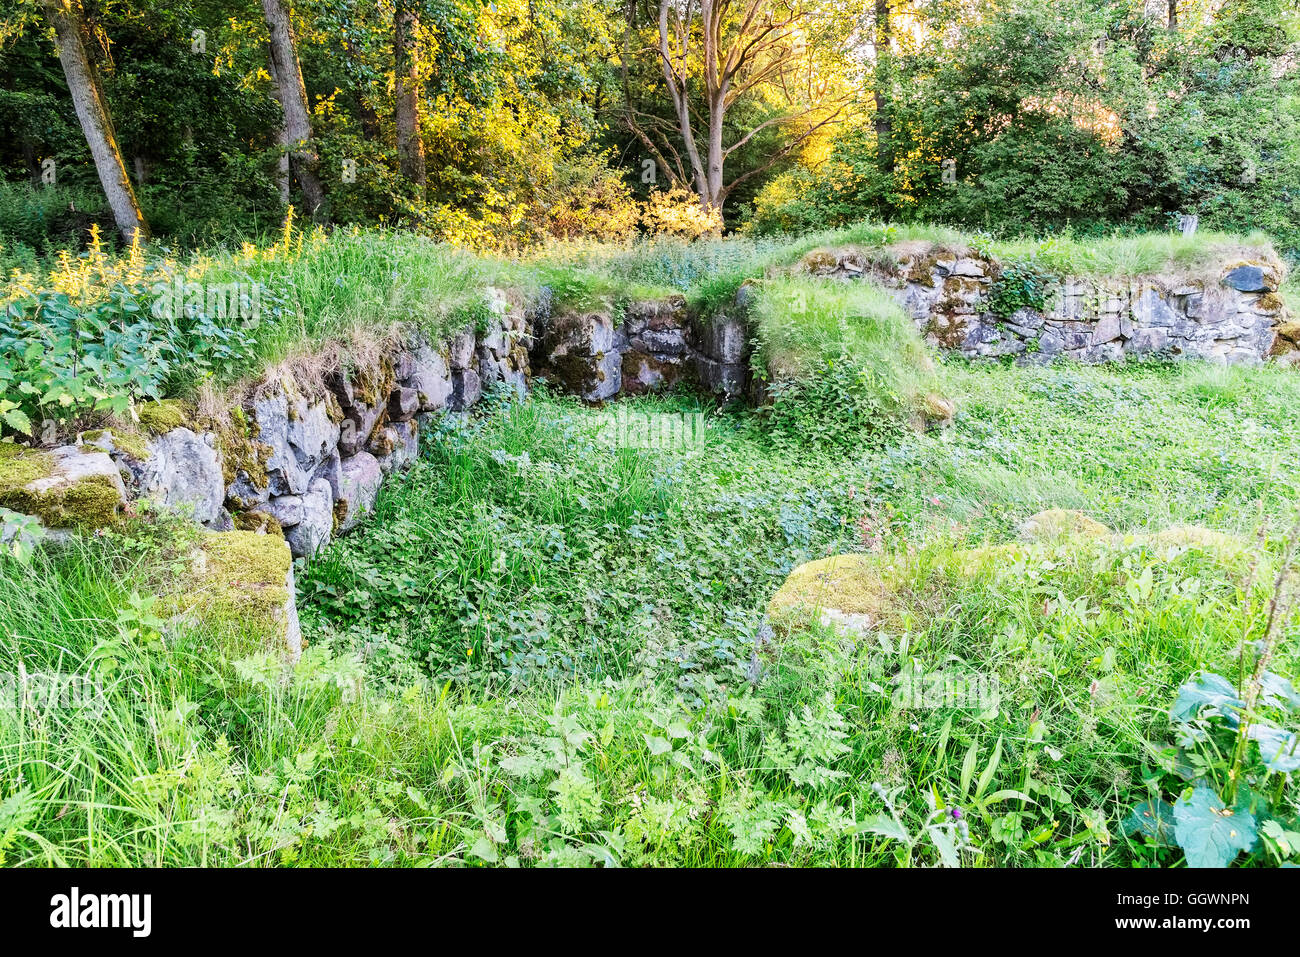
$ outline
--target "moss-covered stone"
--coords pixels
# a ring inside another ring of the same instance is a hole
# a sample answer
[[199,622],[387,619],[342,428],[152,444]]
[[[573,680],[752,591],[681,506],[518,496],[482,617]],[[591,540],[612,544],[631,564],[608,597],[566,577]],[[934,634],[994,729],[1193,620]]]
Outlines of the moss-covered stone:
[[259,532],[269,535],[283,537],[283,529],[281,523],[273,516],[259,509],[235,513],[232,517],[232,522],[237,530]]
[[263,489],[269,486],[268,464],[274,452],[271,446],[256,439],[253,434],[253,425],[250,418],[241,406],[231,411],[229,421],[216,429],[217,441],[222,458],[223,478],[228,486],[234,483],[241,471],[247,477],[251,485]]
[[142,403],[137,409],[137,415],[141,426],[149,435],[161,435],[184,426],[191,421],[193,413],[185,402],[175,399]]
[[[1195,526],[1179,526],[1151,533],[1115,534],[1079,511],[1051,510],[1035,516],[1042,521],[1034,540],[888,556],[843,553],[796,567],[768,604],[768,615],[780,630],[791,633],[815,621],[857,638],[877,629],[915,628],[917,617],[943,613],[954,602],[953,591],[974,580],[993,582],[1045,568],[1074,567],[1076,571],[1096,568],[1096,558],[1108,551],[1141,551],[1145,562],[1156,564],[1186,560],[1192,552],[1208,574],[1241,585],[1254,569],[1257,581],[1271,581],[1277,564],[1265,552],[1238,536]],[[1108,572],[1096,579],[1094,600],[1106,601],[1106,590],[1117,587]]]
[[162,599],[164,614],[191,618],[223,635],[251,638],[281,648],[285,642],[296,644],[300,638],[290,633],[293,621],[290,587],[292,558],[288,545],[280,536],[247,531],[229,531],[204,535],[176,589]]
[[22,488],[37,479],[47,477],[54,470],[54,458],[48,453],[32,449],[10,442],[0,442],[0,496],[12,491]]
[[1048,509],[1030,516],[1021,526],[1021,536],[1030,541],[1057,541],[1068,538],[1095,538],[1108,536],[1112,533],[1108,527],[1080,511],[1069,509]]
[[795,627],[817,616],[826,624],[847,624],[859,631],[876,626],[890,615],[893,590],[888,567],[878,555],[844,554],[803,564],[794,570],[769,602],[768,614],[779,627]]
[[0,507],[35,516],[49,528],[79,528],[91,530],[109,527],[117,522],[126,495],[121,479],[108,456],[100,452],[86,453],[72,446],[49,452],[34,450],[10,443],[0,443]]

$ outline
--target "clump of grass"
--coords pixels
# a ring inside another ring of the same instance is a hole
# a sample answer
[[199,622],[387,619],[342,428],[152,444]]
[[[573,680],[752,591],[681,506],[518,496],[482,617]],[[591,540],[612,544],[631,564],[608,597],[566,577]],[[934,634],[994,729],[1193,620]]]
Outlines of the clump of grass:
[[776,435],[784,441],[806,440],[848,446],[863,441],[878,442],[914,417],[943,416],[947,410],[939,392],[934,363],[910,320],[889,293],[868,283],[833,283],[802,277],[769,279],[760,286],[750,313],[758,345],[754,360],[757,372],[769,381],[773,402],[767,418]]

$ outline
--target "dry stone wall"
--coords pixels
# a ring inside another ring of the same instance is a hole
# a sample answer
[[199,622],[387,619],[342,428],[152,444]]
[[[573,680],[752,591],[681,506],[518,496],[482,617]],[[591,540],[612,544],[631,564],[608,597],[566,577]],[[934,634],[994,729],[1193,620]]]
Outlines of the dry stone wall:
[[868,279],[890,290],[930,344],[972,357],[1016,356],[1021,363],[1047,362],[1058,356],[1085,362],[1115,361],[1128,355],[1200,358],[1222,364],[1254,364],[1273,358],[1289,363],[1300,362],[1300,324],[1292,323],[1278,291],[1283,273],[1280,264],[1268,257],[1227,262],[1210,276],[1148,276],[1129,279],[1088,277],[1059,279],[1045,290],[1043,309],[1022,308],[1002,317],[989,310],[991,294],[1002,267],[970,250],[952,251],[921,243],[883,251],[817,250],[805,256],[800,268],[814,275],[847,280]]
[[744,394],[749,380],[749,333],[741,309],[705,318],[694,315],[681,295],[662,299],[632,302],[620,311],[606,305],[596,309],[553,308],[545,296],[531,320],[534,333],[533,370],[587,401],[604,401],[621,394],[636,395],[669,389],[683,382],[729,398]]
[[[590,309],[560,308],[545,295],[526,309],[499,290],[489,290],[487,323],[436,343],[410,330],[369,361],[345,366],[306,384],[293,375],[272,375],[231,410],[205,417],[175,401],[142,408],[140,429],[85,432],[74,444],[46,451],[0,445],[0,507],[35,515],[49,528],[100,527],[141,498],[187,514],[211,531],[238,529],[282,536],[294,556],[310,556],[369,514],[386,476],[406,467],[418,456],[421,427],[433,414],[468,411],[492,388],[524,392],[535,374],[590,402],[663,390],[683,383],[728,397],[752,395],[750,332],[745,318],[748,284],[730,307],[707,319],[694,314],[682,296]],[[1282,267],[1267,260],[1230,263],[1211,277],[1151,277],[1127,284],[1101,278],[1061,282],[1050,307],[997,316],[987,308],[1000,266],[973,253],[922,245],[875,252],[816,250],[798,268],[829,279],[873,281],[892,291],[929,343],[971,356],[1015,356],[1019,362],[1043,362],[1059,356],[1091,362],[1141,355],[1190,356],[1223,363],[1300,362],[1300,323],[1292,322],[1278,293]]]

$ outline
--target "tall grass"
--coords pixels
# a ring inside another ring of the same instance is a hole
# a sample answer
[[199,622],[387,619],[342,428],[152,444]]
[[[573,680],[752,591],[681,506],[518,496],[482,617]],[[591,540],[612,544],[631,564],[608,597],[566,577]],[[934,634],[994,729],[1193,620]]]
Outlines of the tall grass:
[[[433,432],[419,469],[387,490],[371,520],[299,575],[309,648],[291,673],[273,655],[241,653],[202,623],[157,621],[146,600],[173,563],[168,534],[87,539],[24,564],[0,554],[0,673],[76,672],[98,679],[105,693],[101,711],[0,708],[0,853],[4,864],[278,866],[565,864],[882,866],[941,862],[921,827],[933,799],[963,812],[969,831],[958,857],[965,865],[1171,865],[1179,858],[1124,834],[1120,822],[1160,763],[1175,688],[1198,668],[1228,668],[1242,636],[1242,561],[1187,537],[1172,547],[1134,538],[970,553],[969,546],[1005,540],[1027,512],[1061,501],[1051,475],[1072,477],[1075,503],[1124,530],[1140,526],[1161,494],[1182,486],[1153,525],[1192,520],[1248,528],[1262,510],[1270,526],[1287,515],[1294,470],[1267,481],[1274,452],[1288,469],[1300,448],[1290,427],[1296,391],[1280,371],[1046,370],[950,366],[942,374],[968,405],[948,437],[923,435],[868,455],[785,455],[742,419],[711,413],[705,449],[619,450],[596,442],[609,413],[542,395],[482,421]],[[846,641],[818,625],[765,634],[761,611],[793,563],[851,550],[869,551],[892,596],[889,619],[863,640]],[[899,706],[890,677],[911,667],[993,678],[1002,696],[975,706]],[[919,841],[910,847],[857,826],[884,812],[883,792]],[[501,651],[569,663],[553,681],[536,669],[510,682]],[[640,402],[645,413],[693,412],[700,406],[672,398]],[[1276,669],[1293,674],[1296,649],[1284,642]],[[409,640],[422,631],[447,657]],[[1277,813],[1295,815],[1293,788]],[[1227,435],[1232,454],[1207,452]],[[989,495],[995,475],[1007,498]]]

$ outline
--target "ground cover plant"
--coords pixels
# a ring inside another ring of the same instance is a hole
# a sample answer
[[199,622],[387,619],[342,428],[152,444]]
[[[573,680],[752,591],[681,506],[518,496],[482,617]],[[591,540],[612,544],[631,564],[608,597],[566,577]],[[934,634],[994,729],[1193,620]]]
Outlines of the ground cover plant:
[[[0,842],[7,864],[522,864],[1178,866],[1204,844],[1177,835],[1220,806],[1247,800],[1257,836],[1213,862],[1272,865],[1294,858],[1295,793],[1269,745],[1297,730],[1283,704],[1295,665],[1294,620],[1279,619],[1257,712],[1275,731],[1250,737],[1236,794],[1225,797],[1225,767],[1194,756],[1223,743],[1245,651],[1252,665],[1294,515],[1297,445],[1289,420],[1299,389],[1286,371],[1152,366],[1034,369],[954,363],[936,373],[960,405],[954,427],[847,452],[778,442],[761,419],[685,396],[636,401],[633,412],[704,416],[699,443],[668,449],[622,449],[608,439],[619,415],[539,391],[521,405],[499,402],[470,422],[443,420],[411,473],[386,488],[373,518],[300,571],[300,602],[310,647],[292,674],[274,657],[227,645],[193,624],[167,627],[150,602],[169,559],[172,530],[152,524],[1,562],[0,611],[7,625],[0,672],[83,671],[102,680],[95,721],[55,707],[5,713],[0,731]],[[891,612],[869,640],[764,614],[787,575],[802,562],[857,551],[890,584]],[[1050,506],[1081,509],[1118,532],[1108,536],[1025,535],[1023,519]],[[992,698],[927,705],[936,671],[994,692]],[[1225,676],[1233,695],[1206,699],[1211,674]]]

